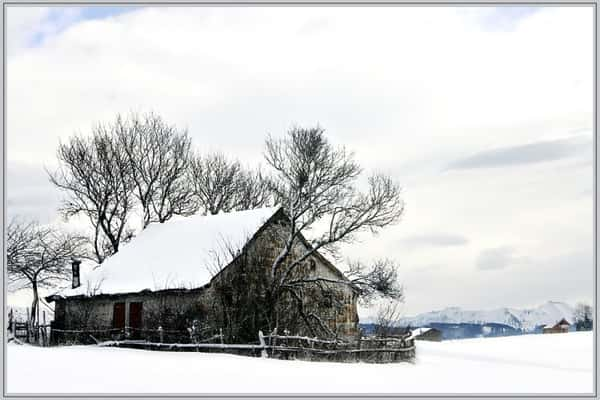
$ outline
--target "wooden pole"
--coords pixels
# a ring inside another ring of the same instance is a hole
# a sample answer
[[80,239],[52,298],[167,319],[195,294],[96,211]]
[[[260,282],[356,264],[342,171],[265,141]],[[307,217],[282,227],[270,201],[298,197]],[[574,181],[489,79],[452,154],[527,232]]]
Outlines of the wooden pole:
[[43,320],[42,333],[43,331],[42,338],[42,345],[45,346],[48,344],[47,335],[46,320],[46,316],[45,309],[42,314],[43,316]]
[[30,318],[29,309],[27,306],[26,311],[27,315],[26,328],[27,334],[26,339],[27,343],[30,343],[30,329],[31,331],[30,323]]
[[266,349],[266,346],[264,338],[262,331],[259,330],[259,333],[258,333],[260,345],[262,346],[261,355],[262,358],[266,358],[268,357]]

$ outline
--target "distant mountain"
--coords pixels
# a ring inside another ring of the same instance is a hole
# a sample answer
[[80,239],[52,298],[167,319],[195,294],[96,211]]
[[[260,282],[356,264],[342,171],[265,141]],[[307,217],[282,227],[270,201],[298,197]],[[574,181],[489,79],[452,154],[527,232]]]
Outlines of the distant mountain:
[[421,314],[411,317],[401,319],[399,323],[402,327],[409,325],[415,327],[430,325],[433,323],[456,324],[473,324],[484,325],[488,323],[495,323],[504,325],[527,332],[535,330],[536,327],[543,324],[552,325],[564,318],[573,323],[574,308],[566,303],[550,301],[535,308],[526,309],[502,308],[490,310],[464,310],[459,307],[449,307],[439,311],[434,311]]

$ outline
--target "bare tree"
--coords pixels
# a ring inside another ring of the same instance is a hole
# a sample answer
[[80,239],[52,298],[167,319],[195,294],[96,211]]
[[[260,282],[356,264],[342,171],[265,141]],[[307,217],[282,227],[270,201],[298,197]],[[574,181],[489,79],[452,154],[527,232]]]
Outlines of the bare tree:
[[51,182],[67,195],[63,202],[61,210],[65,218],[81,214],[88,218],[94,230],[93,246],[97,260],[100,264],[105,257],[118,252],[120,243],[132,237],[132,231],[128,227],[128,219],[134,206],[133,195],[133,182],[129,173],[129,166],[126,153],[113,137],[118,124],[106,125],[99,124],[93,128],[91,137],[74,136],[66,143],[60,143],[57,154],[60,165],[59,169],[53,173],[48,172]]
[[62,282],[70,279],[70,265],[73,258],[81,258],[86,256],[86,248],[87,239],[81,236],[62,232],[56,229],[46,226],[41,226],[34,222],[25,223],[14,219],[10,222],[7,231],[7,268],[10,290],[18,290],[31,287],[33,296],[31,311],[31,321],[35,323],[39,304],[38,289],[43,288],[53,288]]
[[[270,267],[270,302],[275,303],[286,293],[301,302],[303,297],[301,292],[308,284],[325,283],[352,284],[341,279],[335,282],[324,278],[308,278],[300,273],[300,267],[311,255],[320,250],[335,256],[339,255],[339,244],[354,242],[358,233],[366,231],[373,233],[398,221],[404,210],[400,187],[388,176],[377,174],[368,177],[366,191],[362,192],[358,189],[358,179],[362,170],[351,153],[342,148],[336,148],[329,143],[321,127],[311,128],[292,128],[283,139],[268,137],[266,144],[265,159],[274,172],[271,186],[277,200],[282,206],[289,221],[283,225],[279,239],[281,250]],[[311,231],[311,239],[304,236],[307,231]],[[326,227],[319,231],[318,226]],[[293,250],[299,248],[305,249],[301,251]]]
[[588,304],[584,303],[578,303],[575,308],[574,318],[577,330],[591,330],[593,326],[593,311],[592,307]]
[[398,329],[398,325],[401,317],[400,308],[401,302],[394,300],[387,301],[378,308],[375,324],[375,334],[384,337],[393,335]]
[[221,153],[205,155],[196,155],[190,165],[189,177],[199,204],[207,214],[214,214],[258,208],[272,203],[271,187],[267,178],[261,173],[260,169],[255,171],[245,168],[236,160],[230,160]]
[[125,152],[128,165],[128,171],[133,182],[135,194],[142,210],[142,223],[143,229],[152,222],[158,222],[163,223],[174,215],[191,215],[196,211],[192,188],[187,184],[186,174],[190,161],[191,140],[186,131],[180,131],[175,126],[167,124],[160,116],[153,113],[139,115],[133,113],[126,119],[119,115],[116,120],[115,129],[116,140]]

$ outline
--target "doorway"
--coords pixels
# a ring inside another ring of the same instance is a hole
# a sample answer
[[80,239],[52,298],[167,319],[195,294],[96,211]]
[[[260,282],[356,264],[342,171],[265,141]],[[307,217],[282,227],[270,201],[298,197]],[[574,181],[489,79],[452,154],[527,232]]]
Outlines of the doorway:
[[142,320],[142,302],[130,302],[129,305],[129,326],[131,329],[131,338],[138,338],[141,336]]

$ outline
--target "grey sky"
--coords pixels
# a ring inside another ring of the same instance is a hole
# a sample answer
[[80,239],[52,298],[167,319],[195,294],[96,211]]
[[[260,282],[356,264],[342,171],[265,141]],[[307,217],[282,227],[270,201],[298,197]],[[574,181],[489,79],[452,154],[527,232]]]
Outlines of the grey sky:
[[486,150],[454,162],[449,168],[454,169],[484,168],[488,167],[499,167],[542,162],[547,161],[552,161],[570,157],[576,157],[586,150],[593,146],[592,136],[586,135],[582,137],[560,139],[548,141],[542,141],[509,147]]
[[495,248],[482,250],[477,258],[476,263],[477,268],[482,270],[501,269],[511,266],[514,263],[515,259],[513,255],[514,253],[514,249],[510,247],[501,247],[499,248]]
[[469,308],[521,307],[539,304],[551,299],[572,302],[592,299],[593,209],[592,131],[593,121],[593,9],[589,7],[243,7],[174,7],[90,10],[9,6],[7,14],[7,96],[8,214],[26,214],[45,223],[57,218],[58,194],[47,181],[42,167],[54,168],[57,143],[76,132],[87,133],[94,122],[110,120],[119,112],[155,110],[177,126],[188,128],[198,151],[220,150],[249,164],[259,163],[266,134],[280,135],[294,124],[324,126],[333,142],[353,150],[366,171],[390,172],[403,186],[407,208],[402,221],[377,236],[363,235],[360,242],[342,249],[347,257],[368,260],[378,256],[398,258],[407,295],[405,313],[410,314],[457,305]]
[[406,237],[401,242],[402,245],[410,248],[412,247],[425,246],[441,247],[452,246],[460,246],[468,244],[468,238],[456,234],[436,233],[430,234],[420,234]]

